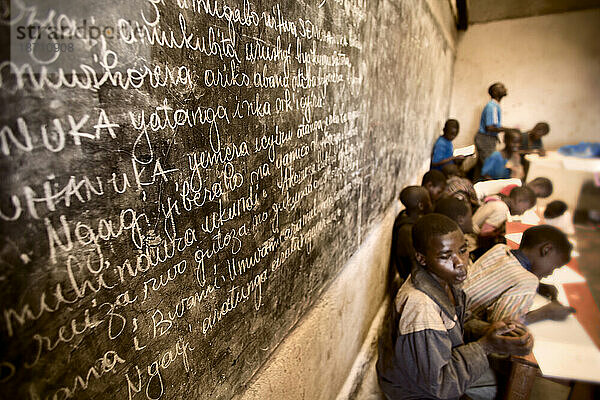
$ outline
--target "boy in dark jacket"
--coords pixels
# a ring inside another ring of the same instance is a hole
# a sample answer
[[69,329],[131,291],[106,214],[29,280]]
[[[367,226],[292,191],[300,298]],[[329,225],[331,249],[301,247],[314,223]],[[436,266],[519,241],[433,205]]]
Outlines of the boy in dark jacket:
[[487,355],[494,353],[523,355],[529,353],[534,342],[524,326],[512,321],[495,322],[478,341],[466,344],[463,340],[463,324],[466,298],[459,286],[466,278],[469,255],[463,234],[457,224],[447,217],[439,214],[430,214],[420,218],[413,227],[412,236],[417,264],[411,275],[402,286],[395,299],[393,317],[394,325],[389,334],[384,336],[381,342],[377,370],[380,386],[388,399],[457,399],[489,369]]

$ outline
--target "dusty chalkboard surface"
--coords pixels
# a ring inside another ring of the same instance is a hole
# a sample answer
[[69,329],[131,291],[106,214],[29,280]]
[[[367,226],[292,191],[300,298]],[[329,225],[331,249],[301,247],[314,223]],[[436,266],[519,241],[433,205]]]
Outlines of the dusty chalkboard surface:
[[0,292],[1,306],[0,397],[8,399],[176,398],[211,399],[229,398],[240,391],[358,247],[364,234],[399,192],[399,171],[416,170],[423,156],[411,154],[430,144],[435,114],[440,116],[449,85],[447,74],[453,56],[436,28],[424,2],[333,0],[294,2],[209,0],[59,1],[11,0],[9,14],[3,2],[3,36],[10,37],[10,52],[0,64],[0,222]]

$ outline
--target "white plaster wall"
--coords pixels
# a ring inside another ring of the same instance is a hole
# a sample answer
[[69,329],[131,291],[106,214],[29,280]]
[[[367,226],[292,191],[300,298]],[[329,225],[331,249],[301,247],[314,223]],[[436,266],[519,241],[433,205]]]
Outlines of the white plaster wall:
[[508,96],[502,100],[503,124],[528,130],[538,121],[548,121],[552,131],[544,140],[546,148],[553,149],[565,144],[600,140],[600,9],[591,10],[471,25],[465,33],[459,34],[453,84],[450,115],[458,119],[461,125],[461,131],[455,142],[456,147],[471,144],[478,127],[481,110],[489,98],[487,91],[488,86],[495,81],[504,82],[508,89]]

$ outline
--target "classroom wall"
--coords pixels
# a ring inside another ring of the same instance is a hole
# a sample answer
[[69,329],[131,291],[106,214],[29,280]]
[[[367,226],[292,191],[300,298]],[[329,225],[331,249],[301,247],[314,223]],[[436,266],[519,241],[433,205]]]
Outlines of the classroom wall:
[[486,90],[492,82],[499,81],[505,83],[509,95],[501,101],[504,126],[514,126],[524,130],[529,129],[537,122],[545,120],[550,124],[551,132],[544,140],[546,148],[551,149],[567,144],[598,140],[598,127],[600,123],[600,79],[600,40],[600,9],[589,10],[471,25],[466,32],[459,34],[450,115],[457,118],[461,125],[461,133],[455,141],[455,147],[471,144],[478,127],[481,110],[489,98]]
[[[374,368],[377,357],[377,339],[388,307],[387,278],[392,227],[395,217],[403,206],[397,201],[390,204],[383,219],[374,225],[356,252],[324,294],[280,345],[243,394],[236,398],[247,400],[278,399],[381,399]],[[423,37],[415,40],[439,40],[440,32],[454,54],[457,34],[450,1],[426,0],[426,4],[439,32],[422,31]],[[430,151],[424,151],[422,145],[406,143],[403,151],[414,159],[419,160],[420,170],[402,170],[398,176],[399,188],[411,184],[417,184],[429,167]],[[445,121],[449,104],[449,96],[430,100],[441,103],[431,121],[434,128],[418,134],[427,136],[431,147]],[[452,74],[453,59],[446,69],[447,73],[434,78],[442,82],[450,82]],[[423,117],[412,114],[410,124],[417,123]],[[412,51],[423,51],[417,44]],[[406,108],[410,110],[411,104],[406,104]]]

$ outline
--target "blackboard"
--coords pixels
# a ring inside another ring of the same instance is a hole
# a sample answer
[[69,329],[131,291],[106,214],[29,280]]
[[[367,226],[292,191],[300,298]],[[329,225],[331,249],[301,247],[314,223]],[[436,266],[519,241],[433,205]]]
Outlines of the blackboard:
[[2,11],[3,62],[0,66],[0,306],[0,397],[8,399],[124,398],[133,399],[226,399],[242,392],[253,375],[341,269],[413,172],[420,168],[447,106],[453,52],[441,35],[425,1],[322,0],[303,2],[205,0],[59,1],[12,0]]

